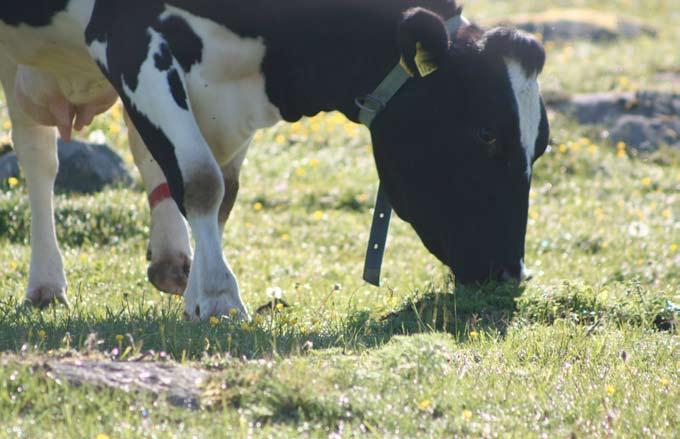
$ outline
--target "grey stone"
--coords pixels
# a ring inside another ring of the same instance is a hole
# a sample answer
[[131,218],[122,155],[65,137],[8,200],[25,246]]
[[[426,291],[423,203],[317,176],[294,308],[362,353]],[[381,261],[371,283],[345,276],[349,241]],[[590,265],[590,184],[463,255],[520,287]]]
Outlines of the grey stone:
[[583,95],[577,95],[570,98],[562,98],[548,101],[548,106],[552,109],[566,114],[574,118],[581,124],[603,125],[610,133],[610,140],[615,143],[622,141],[632,148],[642,151],[652,151],[663,145],[668,145],[675,148],[680,148],[680,94],[656,92],[640,92],[636,93],[599,93]]
[[[133,181],[122,160],[113,150],[106,145],[91,144],[78,141],[64,142],[60,139],[58,143],[59,169],[55,185],[56,190],[62,192],[89,193],[99,192],[106,186],[131,186]],[[19,177],[19,169],[15,153],[10,153],[0,157],[0,181],[5,181],[10,177]]]
[[208,372],[197,369],[169,363],[164,363],[137,361],[125,362],[86,360],[72,360],[70,361],[51,361],[44,364],[51,378],[68,381],[72,385],[80,385],[84,384],[121,390],[125,392],[147,392],[157,395],[165,395],[169,403],[176,406],[192,409],[198,409],[201,405],[201,399],[210,376]]
[[680,120],[675,118],[661,117],[649,117],[634,115],[625,115],[620,118],[610,131],[610,138],[612,142],[624,141],[631,148],[641,151],[654,151],[661,145],[665,144],[674,147],[680,148]]

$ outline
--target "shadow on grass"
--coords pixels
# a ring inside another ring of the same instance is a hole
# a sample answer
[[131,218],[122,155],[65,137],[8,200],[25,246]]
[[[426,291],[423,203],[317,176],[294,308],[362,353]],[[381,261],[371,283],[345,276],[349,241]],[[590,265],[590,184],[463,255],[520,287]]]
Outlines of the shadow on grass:
[[462,290],[458,289],[451,293],[429,293],[407,301],[397,310],[379,318],[372,317],[368,311],[354,311],[336,320],[308,325],[299,324],[294,313],[288,308],[260,307],[268,311],[257,314],[252,323],[243,323],[227,319],[203,323],[186,322],[182,317],[181,301],[170,301],[163,305],[145,305],[141,303],[127,303],[119,309],[94,310],[81,308],[77,302],[69,309],[53,307],[40,311],[20,305],[13,298],[0,303],[0,352],[29,350],[44,351],[73,347],[80,351],[96,350],[110,352],[118,356],[152,350],[166,353],[174,359],[199,359],[206,355],[228,353],[233,356],[251,358],[295,354],[310,349],[340,349],[353,351],[359,348],[371,348],[384,344],[393,336],[421,332],[446,331],[464,340],[470,329],[485,329],[503,333],[516,309],[515,300],[522,292],[522,288],[498,286],[491,288]]
[[233,357],[262,358],[303,354],[310,349],[338,349],[349,352],[381,346],[395,336],[437,331],[450,333],[459,341],[465,342],[471,333],[481,331],[503,336],[510,324],[550,324],[559,319],[567,319],[579,324],[596,326],[605,321],[617,324],[645,325],[658,330],[675,330],[678,315],[667,310],[665,300],[658,297],[644,298],[637,291],[615,303],[601,303],[592,293],[567,284],[556,290],[540,295],[525,296],[523,285],[489,285],[479,288],[457,288],[450,292],[432,292],[414,295],[394,311],[376,318],[368,311],[351,311],[344,316],[321,322],[298,322],[294,308],[271,307],[272,311],[256,315],[253,322],[243,323],[226,318],[202,323],[187,322],[182,317],[181,302],[169,300],[165,305],[145,305],[143,300],[133,303],[126,303],[119,309],[82,309],[77,302],[69,309],[53,307],[41,312],[21,306],[12,300],[0,301],[0,352],[45,351],[64,349],[104,352],[117,359],[126,359],[146,352],[161,353],[177,360],[198,360],[215,355],[227,355]]

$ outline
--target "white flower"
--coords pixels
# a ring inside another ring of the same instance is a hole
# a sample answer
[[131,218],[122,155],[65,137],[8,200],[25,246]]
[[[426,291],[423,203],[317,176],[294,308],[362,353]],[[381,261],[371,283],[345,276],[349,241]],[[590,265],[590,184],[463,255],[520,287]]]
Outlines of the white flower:
[[628,228],[628,234],[632,237],[636,237],[641,238],[645,237],[649,235],[649,227],[647,224],[640,222],[632,222]]
[[281,288],[277,287],[269,287],[271,288],[267,288],[266,293],[267,297],[271,299],[281,299],[282,295],[282,291]]
[[96,130],[92,132],[91,132],[89,136],[88,137],[88,141],[95,144],[106,144],[107,140],[105,133],[101,130]]

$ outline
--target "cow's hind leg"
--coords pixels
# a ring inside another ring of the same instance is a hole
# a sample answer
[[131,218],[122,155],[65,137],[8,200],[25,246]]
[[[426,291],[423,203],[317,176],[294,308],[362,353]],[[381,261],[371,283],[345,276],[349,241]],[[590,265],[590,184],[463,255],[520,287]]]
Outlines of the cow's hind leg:
[[222,167],[222,171],[225,190],[219,211],[219,220],[220,230],[223,230],[226,223],[230,215],[236,201],[240,185],[239,183],[240,171],[243,161],[246,155],[247,147],[226,165]]
[[167,186],[166,178],[161,169],[150,153],[133,124],[130,121],[126,111],[125,117],[128,128],[130,146],[136,164],[141,174],[149,200],[151,215],[151,230],[147,256],[150,263],[147,273],[150,282],[161,291],[181,295],[186,288],[191,262],[192,254],[186,222],[173,199],[165,196],[164,190]]
[[[146,35],[150,36],[149,49],[146,57],[138,67],[132,70],[125,59],[109,56],[101,65],[107,64],[107,75],[119,91],[131,119],[167,178],[173,197],[189,222],[195,242],[195,253],[184,297],[186,314],[189,318],[202,319],[217,315],[231,315],[233,311],[245,318],[249,317],[241,299],[236,278],[223,257],[218,219],[219,209],[224,196],[224,185],[222,172],[200,130],[191,109],[182,65],[169,55],[169,49],[162,36],[154,31],[145,29]],[[123,53],[124,41],[109,41],[109,53]]]
[[17,67],[0,55],[0,77],[4,90],[12,127],[12,140],[19,162],[27,181],[31,214],[30,242],[31,246],[31,256],[28,286],[26,292],[26,301],[36,306],[45,306],[55,301],[67,303],[66,294],[67,286],[61,254],[58,245],[55,230],[53,198],[53,189],[58,169],[58,160],[55,128],[36,125],[22,110],[14,97],[14,83]]

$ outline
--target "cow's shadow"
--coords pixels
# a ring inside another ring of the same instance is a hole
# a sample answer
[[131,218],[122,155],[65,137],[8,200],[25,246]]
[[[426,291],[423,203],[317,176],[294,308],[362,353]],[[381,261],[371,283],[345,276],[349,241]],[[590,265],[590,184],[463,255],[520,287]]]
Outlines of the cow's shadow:
[[481,331],[492,332],[499,335],[504,335],[517,309],[516,299],[524,292],[524,285],[511,285],[489,284],[481,287],[459,287],[447,292],[430,292],[406,301],[396,310],[386,314],[373,324],[374,330],[389,336],[404,335],[427,332],[446,332],[461,340],[467,339],[471,333],[477,333]]
[[[272,317],[266,313],[259,316],[263,322],[256,325],[235,322],[203,323],[186,322],[181,316],[181,302],[176,300],[176,305],[136,310],[134,305],[126,306],[119,310],[106,310],[103,315],[85,312],[76,305],[69,311],[53,308],[40,312],[9,303],[0,307],[3,311],[0,316],[0,351],[10,352],[21,350],[25,345],[43,351],[72,346],[78,351],[121,351],[132,345],[137,352],[150,350],[167,353],[172,357],[200,358],[207,353],[227,353],[238,357],[259,358],[274,355],[294,355],[304,351],[309,344],[315,349],[346,349],[353,351],[360,347],[366,349],[380,347],[395,336],[433,332],[447,332],[462,341],[482,331],[503,335],[517,310],[516,299],[525,289],[517,285],[487,285],[479,288],[452,288],[444,292],[415,293],[392,311],[377,316],[369,311],[351,311],[337,322],[313,328],[291,322],[272,326],[267,323]],[[294,314],[283,311],[277,314],[278,321],[295,320]]]

